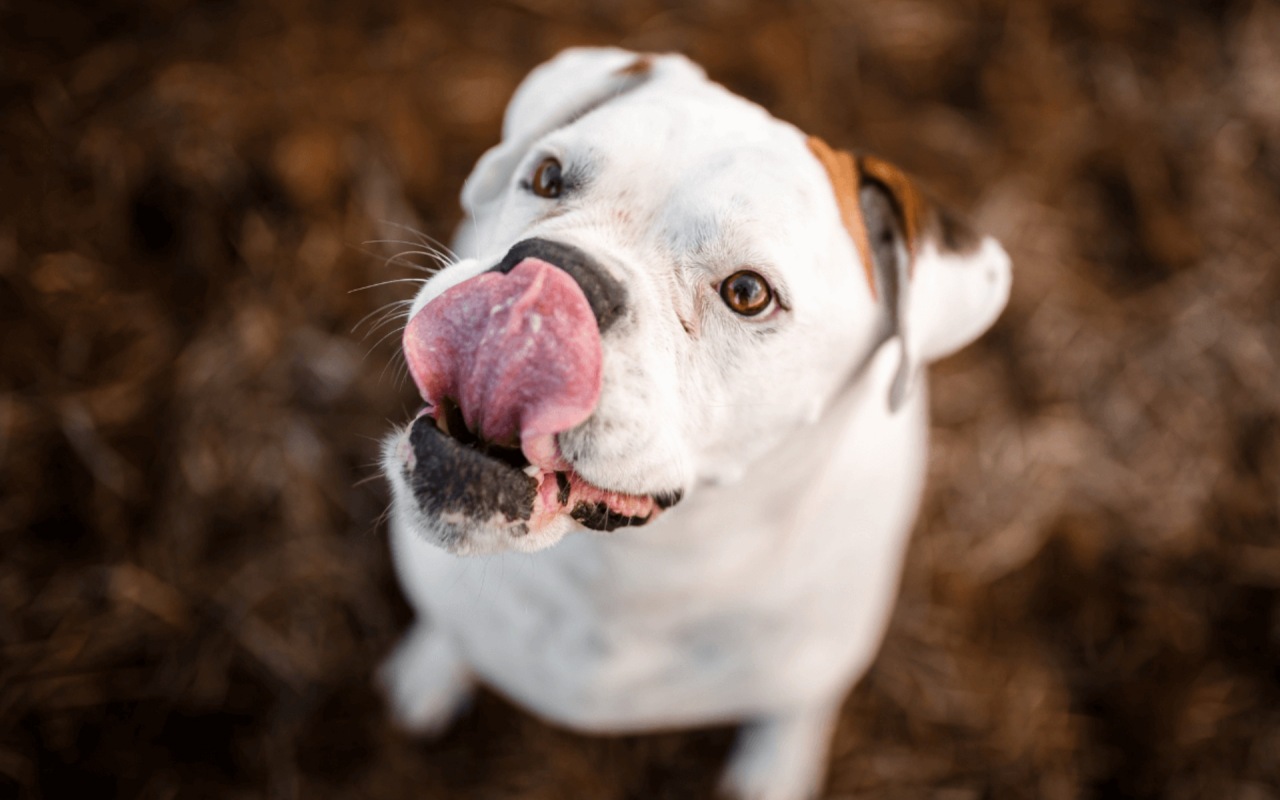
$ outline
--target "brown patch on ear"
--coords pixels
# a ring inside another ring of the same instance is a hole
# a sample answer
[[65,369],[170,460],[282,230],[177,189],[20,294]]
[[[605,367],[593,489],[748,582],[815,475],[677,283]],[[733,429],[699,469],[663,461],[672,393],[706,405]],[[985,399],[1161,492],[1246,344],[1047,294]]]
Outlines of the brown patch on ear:
[[[976,251],[982,238],[961,218],[935,202],[918,188],[912,179],[896,166],[872,156],[862,156],[858,161],[863,181],[873,180],[883,185],[897,206],[895,210],[903,227],[909,252],[914,256],[922,239],[932,239],[942,250],[962,255]],[[914,269],[914,257],[910,268]]]
[[834,190],[843,223],[853,240],[861,258],[867,282],[873,298],[877,297],[874,266],[871,247],[862,211],[859,192],[862,181],[857,161],[850,153],[835,150],[819,137],[811,136],[807,141],[809,148],[827,172]]
[[617,70],[616,74],[620,76],[631,77],[647,76],[652,71],[653,65],[653,58],[649,55],[641,55],[628,65]]
[[867,178],[878,182],[885,187],[896,204],[908,250],[914,257],[919,237],[926,224],[930,209],[930,204],[908,176],[896,166],[873,156],[862,156],[858,160],[861,173]]
[[933,240],[944,250],[962,255],[976,251],[981,239],[963,220],[932,201],[905,172],[888,162],[873,156],[855,156],[847,152],[834,150],[819,137],[810,136],[807,145],[826,170],[835,191],[842,219],[859,252],[873,298],[877,296],[874,261],[860,199],[860,189],[870,182],[881,186],[893,205],[893,211],[902,229],[909,257],[908,276],[914,273],[915,259],[921,241],[926,238]]

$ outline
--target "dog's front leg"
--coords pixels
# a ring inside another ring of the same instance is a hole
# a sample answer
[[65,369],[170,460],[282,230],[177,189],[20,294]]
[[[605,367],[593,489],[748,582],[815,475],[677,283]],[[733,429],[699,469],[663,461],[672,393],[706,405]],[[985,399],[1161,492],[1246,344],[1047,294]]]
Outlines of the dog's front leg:
[[747,724],[740,731],[721,785],[722,792],[738,800],[809,800],[818,796],[824,776],[829,742],[840,706],[837,701],[760,719]]
[[457,648],[445,631],[419,619],[380,668],[378,679],[387,697],[396,721],[404,728],[415,733],[438,734],[444,730],[470,698],[473,687],[473,679]]

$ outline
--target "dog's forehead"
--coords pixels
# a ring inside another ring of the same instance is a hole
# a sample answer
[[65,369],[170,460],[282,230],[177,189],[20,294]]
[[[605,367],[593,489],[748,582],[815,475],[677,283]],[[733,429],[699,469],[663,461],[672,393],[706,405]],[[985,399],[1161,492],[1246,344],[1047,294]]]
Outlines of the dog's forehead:
[[671,87],[660,84],[619,97],[591,111],[562,132],[566,147],[586,151],[601,181],[640,204],[647,199],[661,204],[661,215],[682,221],[681,229],[698,230],[768,224],[776,235],[789,225],[811,220],[813,208],[831,193],[828,179],[806,144],[805,134],[755,105],[713,84]]
[[714,84],[672,86],[659,83],[621,96],[592,110],[572,126],[580,136],[594,144],[614,160],[642,159],[651,164],[656,160],[686,169],[704,164],[725,166],[734,154],[749,150],[780,166],[793,165],[806,159],[805,137],[794,127],[775,118],[762,108],[730,93]]

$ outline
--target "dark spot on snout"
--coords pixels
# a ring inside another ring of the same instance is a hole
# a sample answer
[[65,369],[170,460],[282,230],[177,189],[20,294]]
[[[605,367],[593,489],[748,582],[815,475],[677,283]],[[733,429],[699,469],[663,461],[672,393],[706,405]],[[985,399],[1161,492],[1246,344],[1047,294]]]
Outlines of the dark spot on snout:
[[626,312],[627,289],[603,268],[599,263],[580,250],[567,244],[535,238],[521,241],[512,247],[503,260],[489,271],[508,273],[526,258],[537,258],[552,264],[570,275],[583,291],[594,314],[601,334]]

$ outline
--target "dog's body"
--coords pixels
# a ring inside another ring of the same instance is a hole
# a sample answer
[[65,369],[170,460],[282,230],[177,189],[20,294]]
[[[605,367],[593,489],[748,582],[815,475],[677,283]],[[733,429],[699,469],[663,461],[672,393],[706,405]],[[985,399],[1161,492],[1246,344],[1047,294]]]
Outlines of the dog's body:
[[[501,144],[477,164],[463,197],[473,219],[459,239],[460,260],[424,286],[412,309],[405,349],[429,412],[388,443],[385,468],[393,487],[392,545],[399,577],[422,617],[383,672],[400,720],[422,730],[445,725],[478,678],[551,721],[586,731],[619,733],[743,720],[748,725],[725,782],[742,798],[801,798],[820,783],[830,729],[845,694],[874,657],[889,613],[926,466],[926,398],[917,366],[962,346],[988,327],[1008,297],[1008,260],[993,240],[972,241],[887,164],[845,157],[720,88],[680,56],[641,57],[615,50],[570,51],[534,72],[511,103]],[[573,353],[544,368],[494,350],[549,342],[548,353]],[[549,158],[564,179],[537,190]],[[476,307],[501,323],[471,332]],[[539,392],[561,399],[554,415],[530,397]],[[758,310],[741,301],[766,289],[769,305]],[[605,533],[563,536],[584,523]],[[492,474],[496,489],[463,484]]]

